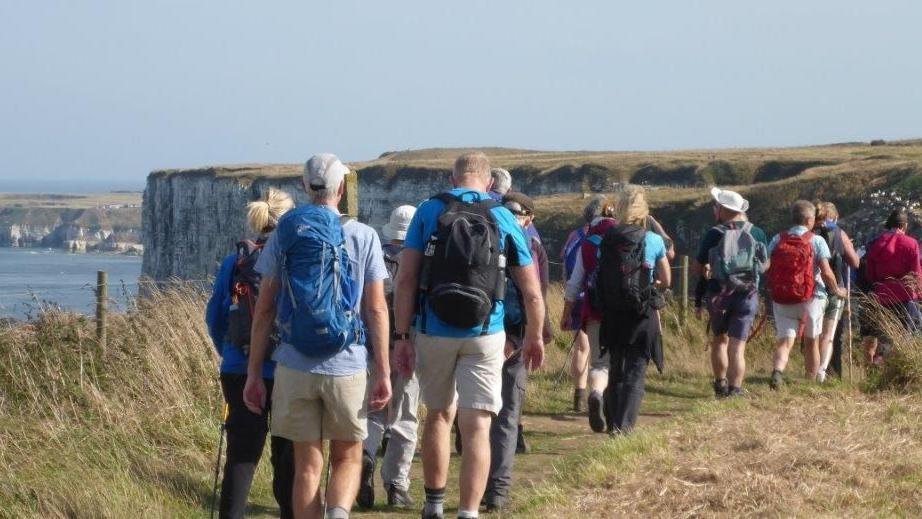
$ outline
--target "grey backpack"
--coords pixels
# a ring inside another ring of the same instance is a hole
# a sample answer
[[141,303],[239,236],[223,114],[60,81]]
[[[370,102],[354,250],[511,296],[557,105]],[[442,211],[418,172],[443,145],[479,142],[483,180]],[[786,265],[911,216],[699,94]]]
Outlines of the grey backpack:
[[764,271],[767,258],[767,251],[765,245],[754,238],[751,232],[753,225],[746,221],[741,227],[722,225],[715,227],[722,235],[720,242],[709,251],[709,262],[713,279],[719,282],[723,291],[728,293],[751,292],[758,290],[760,274]]

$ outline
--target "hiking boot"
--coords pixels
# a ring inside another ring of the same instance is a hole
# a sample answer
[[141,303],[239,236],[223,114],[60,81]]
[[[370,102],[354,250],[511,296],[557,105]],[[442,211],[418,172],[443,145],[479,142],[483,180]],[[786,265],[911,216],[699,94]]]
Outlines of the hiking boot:
[[519,424],[518,429],[517,441],[515,453],[518,454],[524,454],[528,452],[528,446],[526,443],[523,432],[523,428],[521,424]]
[[597,391],[592,391],[588,398],[588,413],[589,423],[592,430],[597,433],[603,433],[606,429],[606,423],[603,406],[603,396],[601,392]]
[[582,388],[576,388],[574,392],[573,412],[577,413],[581,413],[585,412],[586,393],[586,389]]
[[772,372],[770,383],[769,385],[772,390],[779,390],[783,382],[783,372],[777,369]]
[[716,398],[720,399],[729,396],[729,388],[728,381],[725,377],[720,379],[716,379],[713,383],[713,388]]
[[414,505],[413,499],[409,496],[408,491],[397,487],[394,485],[387,485],[386,489],[387,493],[387,502],[389,506],[400,508],[408,508]]
[[433,513],[431,514],[427,514],[424,509],[421,515],[421,519],[444,519],[444,515],[442,514],[437,514]]
[[486,513],[496,513],[504,510],[506,506],[506,499],[498,496],[485,496],[480,504],[484,507]]
[[748,395],[747,391],[740,387],[729,386],[726,396],[729,397],[744,397]]
[[374,481],[375,459],[370,456],[366,453],[363,453],[362,469],[360,487],[356,500],[358,506],[365,509],[369,509],[373,507],[375,498],[374,491]]

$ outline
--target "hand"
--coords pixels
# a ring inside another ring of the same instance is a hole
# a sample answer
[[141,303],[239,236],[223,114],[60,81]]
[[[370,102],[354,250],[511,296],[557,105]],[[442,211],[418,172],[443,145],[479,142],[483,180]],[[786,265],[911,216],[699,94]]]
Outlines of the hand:
[[515,351],[515,346],[511,341],[507,340],[505,343],[504,352],[504,357],[507,361],[510,358]]
[[401,378],[408,379],[412,377],[415,366],[415,348],[413,342],[408,339],[395,341],[395,346],[394,355],[396,359],[397,371]]
[[703,308],[700,306],[696,306],[694,311],[695,315],[696,318],[700,320],[703,318]]
[[846,289],[839,287],[835,287],[837,288],[836,292],[836,296],[842,299],[846,299],[848,296],[848,292]]
[[266,398],[266,389],[265,384],[261,376],[248,376],[245,385],[243,393],[243,399],[246,406],[250,411],[256,414],[262,414],[265,408]]
[[543,339],[539,336],[536,338],[526,338],[523,350],[523,360],[528,371],[536,371],[542,367],[544,360],[544,344]]
[[562,314],[559,325],[561,330],[570,330],[570,312],[565,310]]
[[377,411],[383,409],[391,399],[392,391],[389,374],[383,374],[379,375],[375,375],[375,379],[368,405],[370,411]]

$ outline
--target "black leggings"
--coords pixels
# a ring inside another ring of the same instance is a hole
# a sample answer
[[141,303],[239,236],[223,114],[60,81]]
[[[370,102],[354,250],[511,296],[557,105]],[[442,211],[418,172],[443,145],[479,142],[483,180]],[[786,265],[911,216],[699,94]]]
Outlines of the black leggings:
[[[226,460],[220,498],[219,517],[232,519],[243,518],[246,511],[247,499],[257,465],[261,457],[269,427],[270,399],[267,399],[267,406],[262,414],[256,414],[248,410],[243,401],[243,391],[247,376],[236,374],[221,374],[220,379],[225,400],[230,408],[226,425],[227,443]],[[280,509],[281,519],[293,518],[292,495],[294,472],[293,447],[290,441],[276,436],[271,436],[271,462],[273,470],[273,492]],[[264,378],[268,395],[272,394],[273,380]]]

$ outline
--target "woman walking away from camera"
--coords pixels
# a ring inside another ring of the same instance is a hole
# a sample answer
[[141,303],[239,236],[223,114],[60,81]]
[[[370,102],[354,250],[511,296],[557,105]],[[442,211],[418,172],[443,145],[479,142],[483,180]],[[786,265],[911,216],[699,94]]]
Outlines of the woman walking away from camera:
[[[260,278],[254,267],[269,234],[273,233],[280,217],[295,205],[286,192],[270,188],[265,198],[250,203],[247,207],[248,226],[256,236],[255,240],[244,239],[237,244],[236,252],[225,257],[220,267],[206,311],[206,320],[211,338],[218,353],[221,357],[220,380],[228,412],[225,425],[227,433],[227,456],[221,489],[219,513],[220,518],[243,518],[246,510],[247,498],[269,429],[269,407],[259,415],[248,410],[243,401],[243,389],[246,381],[251,319],[257,297]],[[283,519],[292,518],[292,489],[294,472],[291,442],[279,437],[271,436],[271,462],[273,469],[273,491]],[[267,359],[263,364],[263,376],[268,392],[272,390],[275,362]]]
[[592,431],[600,433],[605,431],[607,419],[605,415],[604,394],[608,381],[608,373],[609,363],[600,346],[599,337],[602,316],[600,310],[591,304],[589,298],[580,295],[588,293],[589,285],[594,284],[598,274],[598,249],[603,237],[608,230],[616,226],[614,203],[606,199],[602,201],[598,216],[592,219],[587,235],[582,244],[571,274],[566,284],[564,309],[562,313],[560,327],[564,330],[574,329],[586,331],[590,347],[588,383],[590,392],[588,398],[588,419]]
[[[577,413],[585,412],[586,388],[588,380],[590,349],[589,339],[586,333],[582,328],[582,305],[585,294],[581,292],[576,297],[567,323],[568,327],[561,329],[574,332],[573,344],[571,348],[570,373],[574,381],[573,411]],[[605,200],[605,196],[597,195],[585,207],[583,213],[583,225],[571,232],[566,241],[561,251],[561,261],[564,267],[564,283],[568,281],[572,275],[577,259],[580,255],[583,243],[588,235],[592,221],[600,216]]]
[[599,288],[602,298],[603,315],[601,337],[610,358],[608,411],[611,419],[608,429],[609,434],[626,434],[632,430],[636,422],[644,392],[645,375],[648,363],[652,360],[661,373],[663,369],[663,352],[658,310],[666,304],[662,292],[671,285],[671,275],[666,246],[662,237],[646,227],[649,211],[643,188],[629,188],[619,193],[615,212],[621,224],[607,232],[600,247],[599,270]]
[[[839,287],[845,291],[848,287],[846,283],[848,275],[848,269],[857,269],[859,265],[859,259],[849,236],[838,224],[839,214],[835,205],[830,202],[817,202],[816,208],[817,213],[814,232],[825,240],[831,252],[830,264]],[[834,294],[830,293],[824,316],[822,333],[820,340],[820,365],[817,375],[817,381],[823,383],[826,378],[826,373],[833,355],[833,344],[837,329],[842,317],[847,298],[840,298]]]
[[883,358],[878,350],[878,341],[886,336],[887,327],[881,325],[888,321],[895,319],[901,327],[912,332],[918,332],[922,319],[918,305],[922,283],[922,267],[920,267],[920,249],[918,241],[907,234],[909,223],[908,213],[904,210],[895,210],[887,218],[885,232],[872,242],[868,247],[865,259],[866,263],[865,280],[871,286],[873,300],[882,307],[883,315],[876,311],[863,311],[862,330],[866,359],[869,364],[882,362]]

